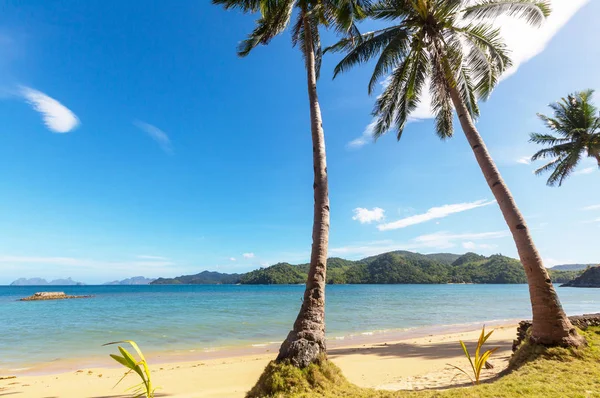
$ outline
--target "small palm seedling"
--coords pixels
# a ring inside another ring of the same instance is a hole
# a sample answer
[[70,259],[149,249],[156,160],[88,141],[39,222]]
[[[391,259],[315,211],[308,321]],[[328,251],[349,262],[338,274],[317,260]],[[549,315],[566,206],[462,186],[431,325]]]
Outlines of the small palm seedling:
[[146,360],[142,352],[136,343],[130,340],[129,340],[106,343],[103,346],[125,343],[129,344],[134,348],[140,359],[136,360],[134,356],[129,353],[125,348],[118,346],[118,349],[122,356],[114,354],[109,354],[113,359],[120,364],[129,369],[121,379],[117,383],[115,387],[126,377],[132,372],[137,373],[142,381],[140,384],[133,386],[126,390],[127,391],[133,390],[134,398],[154,398],[154,392],[155,390],[152,385],[151,374]]
[[461,339],[460,343],[467,359],[472,367],[473,377],[467,372],[457,366],[449,364],[451,366],[466,375],[474,385],[478,385],[480,382],[481,370],[485,367],[488,360],[494,352],[498,350],[498,347],[488,350],[481,354],[481,351],[484,344],[492,334],[493,330],[486,334],[485,331],[485,326],[483,326],[482,331],[477,344],[474,358],[470,354],[465,344]]

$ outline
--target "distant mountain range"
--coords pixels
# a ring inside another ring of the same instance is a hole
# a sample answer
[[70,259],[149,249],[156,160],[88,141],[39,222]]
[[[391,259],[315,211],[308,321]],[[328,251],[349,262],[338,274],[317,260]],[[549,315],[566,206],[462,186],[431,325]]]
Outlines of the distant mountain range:
[[[327,284],[432,284],[455,283],[526,283],[526,277],[522,265],[518,260],[498,254],[487,257],[474,253],[468,253],[461,255],[448,253],[422,254],[405,251],[394,251],[354,261],[337,258],[328,258]],[[294,265],[287,263],[279,263],[266,268],[262,268],[243,274],[231,274],[205,271],[194,275],[185,275],[173,278],[159,278],[151,284],[300,284],[306,282],[309,264]],[[548,270],[555,283],[565,283],[580,275],[585,267],[574,269],[564,269],[558,266]]]
[[28,279],[24,278],[20,278],[11,283],[11,286],[67,286],[84,285],[84,283],[74,281],[70,278],[64,279],[59,279],[53,280],[49,282],[42,278],[30,278]]
[[142,276],[138,276],[136,277],[128,278],[120,281],[116,281],[104,283],[103,285],[145,285],[149,284],[155,280],[156,279],[146,278]]
[[[73,281],[71,278],[53,280],[49,282],[42,278],[19,278],[10,284],[10,286],[79,286],[86,285],[85,283]],[[104,283],[103,285],[147,285],[156,279],[146,278],[142,276],[138,276],[136,277],[128,278],[123,280]]]
[[597,264],[567,264],[563,265],[558,265],[551,268],[549,268],[553,270],[568,271],[573,271],[584,270],[588,268],[589,267],[595,266]]
[[[470,252],[462,255],[449,253],[422,254],[406,251],[393,251],[355,261],[334,257],[328,259],[327,284],[432,284],[455,283],[526,283],[526,277],[522,266],[518,260],[498,254],[488,257]],[[211,271],[204,271],[197,274],[166,278],[151,279],[140,276],[106,283],[103,285],[189,284],[305,284],[309,268],[308,263],[294,265],[283,262],[271,266],[239,274],[235,273],[231,274]],[[591,264],[566,264],[547,269],[554,283],[566,283],[578,276]],[[11,286],[31,286],[84,285],[74,281],[70,278],[55,280],[48,282],[42,278],[20,279],[13,282]]]

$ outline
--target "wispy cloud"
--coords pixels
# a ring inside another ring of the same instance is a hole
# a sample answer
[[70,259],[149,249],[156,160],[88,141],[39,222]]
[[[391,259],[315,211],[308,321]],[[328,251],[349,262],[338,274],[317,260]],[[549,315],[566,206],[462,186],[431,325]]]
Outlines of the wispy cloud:
[[520,164],[529,165],[531,164],[531,157],[529,156],[524,156],[517,159],[516,162]]
[[140,129],[150,136],[152,139],[158,143],[162,150],[168,154],[172,154],[173,152],[171,141],[166,133],[160,129],[148,123],[141,121],[137,120],[132,123]]
[[600,210],[600,204],[596,204],[598,205],[593,205],[587,206],[582,208],[582,210],[586,211],[595,210]]
[[140,259],[157,260],[169,260],[165,257],[152,255],[137,255],[136,257]]
[[[501,29],[502,36],[506,45],[511,51],[510,55],[513,65],[500,79],[505,79],[515,73],[520,66],[542,52],[556,34],[572,17],[582,7],[591,0],[552,0],[551,4],[553,11],[540,28],[529,26],[525,21],[513,17],[503,16],[494,20],[493,24]],[[429,92],[429,83],[427,83],[422,91],[421,101],[412,113],[412,120],[433,118],[431,102],[431,96]],[[364,135],[370,130],[367,126],[362,136],[350,142],[347,147],[359,148],[371,141]],[[369,126],[373,125],[372,121]]]
[[79,120],[73,112],[56,100],[42,92],[26,86],[19,86],[19,94],[31,105],[33,109],[40,113],[43,121],[47,128],[52,131],[58,133],[66,133],[71,131],[79,125]]
[[129,266],[134,267],[163,267],[176,264],[167,258],[142,258],[138,257],[142,261],[104,261],[91,259],[67,257],[47,257],[25,256],[6,256],[0,256],[0,264],[36,264],[47,265],[70,266],[91,268],[110,269],[120,268]]
[[364,208],[357,208],[353,209],[354,215],[351,219],[359,221],[362,224],[368,223],[372,223],[374,221],[379,221],[383,220],[384,216],[384,209],[376,207],[371,210]]
[[573,172],[573,175],[584,175],[591,174],[598,168],[596,167],[587,167],[580,170]]
[[235,257],[230,257],[229,260],[232,261],[237,261]]
[[423,223],[435,219],[443,218],[453,214],[489,205],[495,203],[495,201],[477,200],[479,201],[464,203],[442,205],[444,206],[430,208],[426,213],[411,216],[392,222],[378,225],[377,228],[382,231],[398,229],[413,225]]
[[339,247],[334,247],[330,249],[330,253],[334,255],[359,256],[368,256],[396,250],[420,250],[424,251],[433,250],[444,250],[454,248],[460,244],[464,247],[471,243],[481,250],[491,250],[497,247],[492,244],[475,242],[504,238],[510,235],[508,231],[500,231],[477,233],[458,233],[440,232],[429,234],[419,236],[406,242],[397,242],[390,240],[377,241]]
[[255,254],[251,252],[249,253],[243,253],[243,255],[242,255],[244,259],[250,259],[255,257]]
[[478,244],[476,243],[471,241],[467,241],[462,243],[462,247],[468,250],[482,250],[487,251],[492,250],[498,247],[497,245],[491,244],[484,244],[486,243]]
[[376,123],[374,119],[369,125],[367,125],[361,136],[351,141],[346,146],[351,149],[357,149],[373,141],[373,134]]

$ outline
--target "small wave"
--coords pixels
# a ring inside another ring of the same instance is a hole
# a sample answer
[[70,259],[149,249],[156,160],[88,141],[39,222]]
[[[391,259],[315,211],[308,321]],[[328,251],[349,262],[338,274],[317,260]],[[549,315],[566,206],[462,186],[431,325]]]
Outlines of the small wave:
[[265,347],[269,344],[263,343],[261,344],[253,344],[250,346],[255,347]]

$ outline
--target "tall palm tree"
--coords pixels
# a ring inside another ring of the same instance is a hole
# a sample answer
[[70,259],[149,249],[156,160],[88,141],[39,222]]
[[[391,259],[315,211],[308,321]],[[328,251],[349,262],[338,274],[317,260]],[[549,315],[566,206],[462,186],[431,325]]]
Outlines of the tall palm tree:
[[378,0],[366,11],[372,19],[393,21],[393,26],[363,34],[358,40],[343,39],[329,50],[348,52],[335,69],[335,75],[378,56],[369,85],[369,93],[383,76],[390,74],[383,93],[377,98],[373,113],[376,119],[374,133],[375,139],[395,127],[399,140],[411,113],[417,106],[428,82],[436,124],[436,132],[442,140],[453,135],[453,107],[470,146],[511,232],[527,276],[533,313],[532,341],[547,345],[577,346],[584,342],[566,316],[540,256],[534,244],[526,223],[474,124],[474,120],[479,114],[477,99],[486,99],[498,82],[500,76],[511,64],[506,47],[501,38],[500,31],[481,20],[505,15],[510,15],[523,18],[532,25],[540,25],[551,10],[547,0],[480,0],[476,2],[465,0]]
[[238,47],[238,55],[243,57],[249,54],[256,46],[268,44],[271,39],[286,29],[295,13],[295,21],[292,25],[292,44],[299,47],[304,58],[307,77],[311,127],[314,177],[314,207],[311,256],[308,276],[302,305],[293,327],[280,349],[277,361],[287,361],[298,367],[305,367],[318,360],[326,352],[325,335],[325,296],[326,268],[330,221],[330,212],[325,144],[320,107],[317,92],[317,81],[320,69],[322,50],[319,31],[320,27],[332,27],[339,32],[352,36],[358,32],[354,24],[355,19],[364,16],[362,10],[369,0],[212,0],[213,4],[221,5],[228,9],[239,9],[247,13],[260,13],[260,17],[256,22],[256,27]]
[[553,171],[547,181],[547,185],[552,186],[557,184],[561,186],[563,182],[575,169],[582,157],[586,155],[595,158],[600,168],[600,115],[597,108],[592,104],[593,89],[571,94],[557,102],[549,105],[554,112],[554,117],[549,117],[539,113],[538,116],[555,135],[534,133],[530,134],[530,142],[550,146],[539,151],[532,156],[532,161],[543,158],[553,158],[550,162],[536,170],[536,176],[553,169]]

